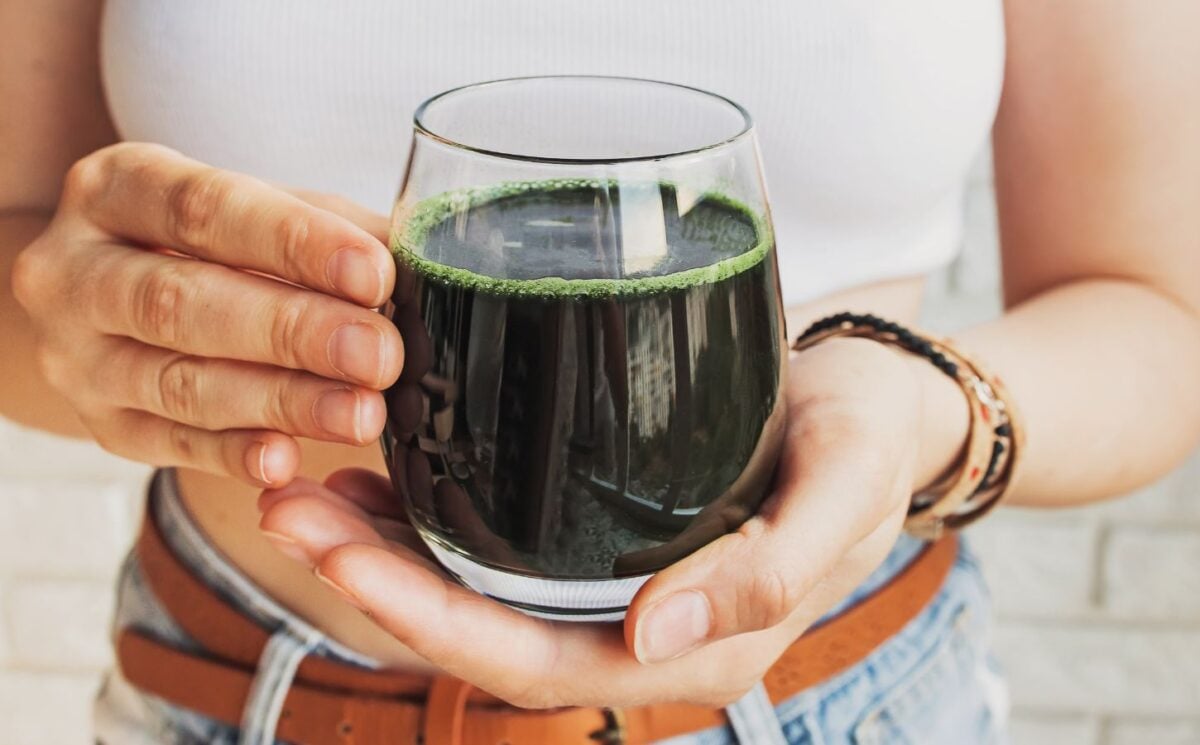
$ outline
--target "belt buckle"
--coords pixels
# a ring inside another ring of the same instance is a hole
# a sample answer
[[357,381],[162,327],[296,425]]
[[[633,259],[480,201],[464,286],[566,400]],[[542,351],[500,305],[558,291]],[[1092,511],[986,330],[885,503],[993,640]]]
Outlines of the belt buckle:
[[606,708],[600,710],[604,720],[604,727],[589,734],[590,739],[602,745],[624,745],[627,739],[626,718],[623,710],[616,708]]

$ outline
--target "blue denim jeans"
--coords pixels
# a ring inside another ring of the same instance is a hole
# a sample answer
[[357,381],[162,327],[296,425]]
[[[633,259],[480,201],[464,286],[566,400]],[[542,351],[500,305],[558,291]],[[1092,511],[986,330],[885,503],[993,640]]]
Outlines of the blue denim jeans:
[[[907,626],[855,667],[772,707],[761,685],[727,710],[732,725],[672,738],[668,745],[946,745],[1003,745],[1007,710],[1007,692],[988,653],[990,605],[978,563],[964,543],[951,573],[933,601]],[[95,705],[96,740],[104,745],[165,745],[270,743],[282,700],[303,656],[320,655],[369,668],[376,664],[329,638],[288,611],[255,586],[204,538],[179,499],[172,471],[160,471],[152,482],[147,507],[173,551],[196,575],[247,616],[273,632],[260,660],[257,675],[240,727],[231,727],[134,689],[115,669],[109,673]],[[135,555],[131,553],[120,575],[114,632],[133,626],[185,650],[203,652],[171,618],[149,589]],[[921,550],[918,541],[903,536],[884,564],[859,588],[828,615],[836,614],[884,584]]]

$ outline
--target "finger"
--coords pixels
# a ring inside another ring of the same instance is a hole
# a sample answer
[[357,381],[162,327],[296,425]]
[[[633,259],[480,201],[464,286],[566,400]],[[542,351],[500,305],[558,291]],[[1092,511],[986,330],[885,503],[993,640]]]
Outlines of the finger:
[[290,496],[277,502],[263,514],[259,526],[260,530],[274,541],[284,540],[288,545],[299,546],[311,562],[336,547],[347,543],[364,544],[386,549],[387,542],[363,517],[341,508],[327,500],[310,494]]
[[613,559],[613,570],[621,576],[650,573],[684,558],[698,545],[705,545],[736,529],[752,516],[746,505],[730,499],[724,503],[719,500],[710,504],[693,517],[686,527],[672,539],[662,544],[622,554]]
[[[403,363],[403,345],[396,327],[376,313],[333,298],[213,264],[112,246],[96,255],[79,299],[91,325],[105,333],[134,338],[148,344],[199,356],[227,358],[306,370],[325,377],[346,380],[380,390],[395,380]],[[113,302],[114,297],[129,298],[127,302]]]
[[81,161],[71,172],[65,198],[81,204],[92,223],[111,234],[152,246],[165,246],[212,262],[264,272],[371,307],[381,305],[390,293],[394,279],[394,261],[382,242],[346,218],[318,208],[250,176],[212,168],[158,145],[124,144],[103,149]]
[[610,704],[645,692],[654,676],[645,674],[653,668],[639,669],[626,652],[615,627],[583,624],[556,624],[529,617],[449,581],[407,557],[362,544],[340,546],[323,557],[317,567],[318,576],[337,589],[397,639],[445,671],[524,709],[565,705]]
[[[443,571],[429,558],[392,545],[382,545],[368,523],[311,482],[300,480],[278,492],[290,495],[271,506],[261,524],[264,529],[285,536],[284,551],[300,545],[306,559],[317,560],[316,574],[398,639],[442,669],[516,705],[529,708],[570,705],[621,705],[662,697],[665,690],[682,699],[696,695],[730,700],[728,693],[742,684],[731,684],[728,660],[739,653],[714,644],[714,654],[659,666],[641,666],[626,651],[618,626],[591,624],[556,624],[529,617],[447,580]],[[771,660],[786,641],[771,639]],[[343,543],[333,547],[335,533]]]
[[307,373],[258,364],[192,356],[152,347],[126,338],[108,346],[105,362],[94,371],[94,388],[114,405],[142,410],[203,429],[220,430],[239,428],[269,429],[314,439],[362,445],[379,437],[386,415],[383,397],[376,391],[336,382]]
[[294,188],[283,189],[312,206],[325,210],[348,220],[366,231],[386,245],[390,228],[388,217],[367,208],[353,201],[337,195]]
[[99,443],[107,450],[121,456],[158,466],[180,466],[228,476],[259,487],[283,485],[292,479],[298,470],[300,457],[298,444],[289,436],[278,432],[261,430],[230,430],[214,432],[171,421],[143,411],[125,410],[89,424]]
[[554,623],[529,617],[445,579],[443,573],[430,570],[403,551],[386,551],[364,544],[348,544],[332,550],[318,562],[316,574],[398,640],[441,669],[516,706],[531,709],[570,706],[638,706],[653,701],[685,701],[713,707],[729,704],[752,686],[792,639],[777,629],[723,641],[685,659],[652,666],[641,665],[627,652],[618,627],[611,624]]
[[307,479],[297,479],[282,489],[265,491],[258,500],[262,513],[259,528],[281,551],[312,566],[316,560],[337,546],[349,543],[361,543],[390,549],[397,543],[427,563],[428,568],[437,572],[437,564],[412,527],[387,518],[377,518],[363,511],[358,505],[322,485]]
[[645,664],[671,660],[721,638],[774,627],[790,617],[804,597],[831,571],[844,554],[879,523],[870,504],[897,487],[886,472],[874,470],[856,453],[867,440],[858,441],[853,448],[829,445],[824,431],[790,431],[779,469],[776,492],[740,530],[724,536],[653,577],[637,594],[624,623],[630,650]]
[[352,500],[309,478],[297,477],[281,487],[267,489],[262,492],[257,501],[257,508],[264,515],[276,505],[293,498],[317,496],[339,510],[365,522],[372,522],[372,517],[362,507]]
[[403,507],[388,478],[372,471],[360,468],[347,468],[335,472],[325,479],[324,483],[327,489],[344,497],[358,505],[368,513],[376,515],[383,515],[402,520],[406,519]]

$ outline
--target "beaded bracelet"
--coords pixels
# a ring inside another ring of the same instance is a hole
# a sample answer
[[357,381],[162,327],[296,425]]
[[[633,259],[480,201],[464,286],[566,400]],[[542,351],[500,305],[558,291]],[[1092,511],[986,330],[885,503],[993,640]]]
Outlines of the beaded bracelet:
[[791,349],[801,351],[829,338],[849,336],[867,338],[902,349],[927,360],[961,387],[969,401],[970,421],[967,443],[958,465],[947,477],[912,498],[904,530],[927,541],[937,539],[947,529],[959,529],[982,517],[1012,489],[1020,454],[1024,448],[1024,431],[1007,389],[998,377],[989,374],[970,357],[945,340],[927,335],[919,335],[900,325],[869,314],[839,313],[815,322],[795,340]]

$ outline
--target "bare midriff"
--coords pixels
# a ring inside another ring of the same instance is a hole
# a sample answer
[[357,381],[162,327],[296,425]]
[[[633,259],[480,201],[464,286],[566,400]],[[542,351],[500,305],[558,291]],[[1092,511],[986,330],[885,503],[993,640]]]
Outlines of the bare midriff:
[[[370,619],[340,599],[334,592],[315,579],[310,569],[280,554],[258,531],[257,489],[224,478],[193,471],[180,471],[179,480],[184,502],[206,535],[241,571],[276,600],[342,644],[379,661],[386,667],[403,671],[436,673],[436,668],[375,625]],[[924,281],[919,278],[907,278],[844,291],[815,302],[787,310],[789,335],[795,336],[809,322],[827,314],[847,310],[872,313],[901,322],[912,322],[918,314]],[[334,471],[349,467],[362,467],[385,473],[382,455],[377,445],[360,448],[303,441],[302,474],[319,482]]]

